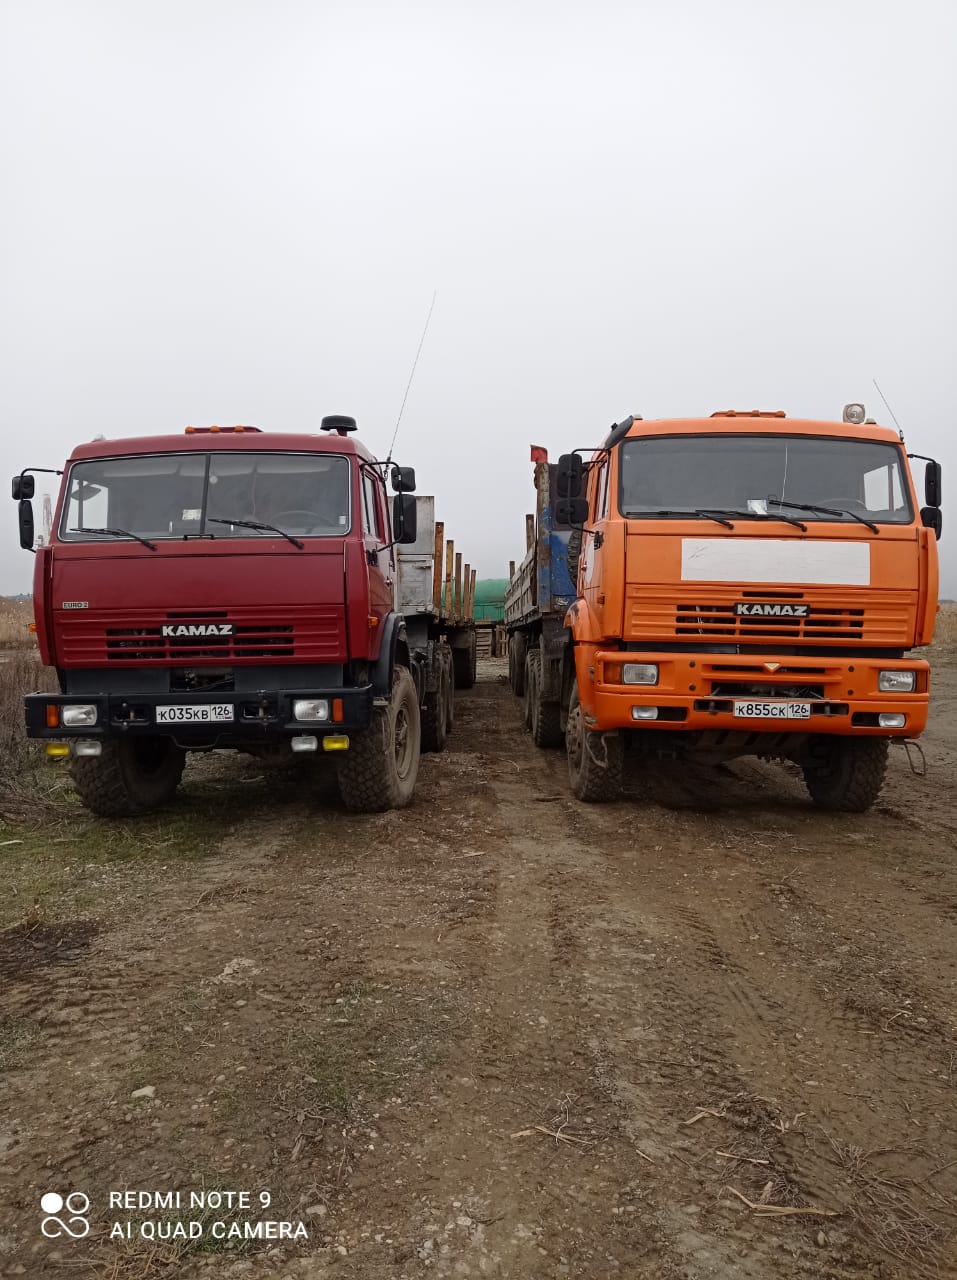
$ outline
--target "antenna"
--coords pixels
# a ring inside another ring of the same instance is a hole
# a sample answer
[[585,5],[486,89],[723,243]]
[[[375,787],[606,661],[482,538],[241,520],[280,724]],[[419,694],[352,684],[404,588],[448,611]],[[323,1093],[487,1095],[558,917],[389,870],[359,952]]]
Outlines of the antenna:
[[409,392],[416,370],[419,358],[429,326],[438,291],[434,291],[428,313],[402,401],[391,443],[389,448],[387,462],[391,462],[393,450]]
[[894,423],[897,428],[901,438],[903,441],[904,435],[903,431],[889,403],[880,388],[876,380],[872,378],[872,381],[887,409]]

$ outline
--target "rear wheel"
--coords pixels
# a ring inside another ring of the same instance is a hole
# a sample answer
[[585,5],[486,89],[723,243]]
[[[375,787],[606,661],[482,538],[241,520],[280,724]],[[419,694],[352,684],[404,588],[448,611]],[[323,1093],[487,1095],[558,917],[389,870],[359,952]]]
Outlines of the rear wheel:
[[160,736],[104,741],[100,757],[71,757],[71,774],[74,785],[82,803],[95,814],[106,817],[126,817],[151,812],[172,798],[182,777],[186,753],[170,740]]
[[468,689],[474,687],[477,671],[477,644],[475,632],[473,628],[469,633],[468,646],[461,648],[453,648],[452,655],[455,688]]
[[522,700],[523,716],[523,722],[526,729],[530,731],[532,727],[533,709],[534,703],[537,697],[537,691],[540,681],[540,668],[541,655],[537,648],[527,653],[525,659]]
[[866,812],[877,800],[883,785],[887,765],[888,739],[875,737],[834,737],[818,737],[812,743],[803,764],[804,780],[813,803],[824,810],[843,812]]
[[530,729],[533,740],[538,747],[546,749],[561,747],[564,738],[560,721],[560,707],[557,702],[543,701],[543,672],[541,650],[536,652],[534,696],[530,703]]
[[573,689],[565,734],[570,786],[577,799],[591,803],[606,803],[620,798],[623,778],[623,740],[619,731],[594,732],[587,729],[584,722],[576,685]]
[[508,636],[509,684],[515,696],[522,697],[525,690],[525,664],[527,652],[527,642],[525,634],[517,631]]
[[450,660],[448,656],[449,651],[443,646],[437,652],[437,688],[427,695],[421,718],[422,751],[438,752],[444,750],[451,724],[452,677]]

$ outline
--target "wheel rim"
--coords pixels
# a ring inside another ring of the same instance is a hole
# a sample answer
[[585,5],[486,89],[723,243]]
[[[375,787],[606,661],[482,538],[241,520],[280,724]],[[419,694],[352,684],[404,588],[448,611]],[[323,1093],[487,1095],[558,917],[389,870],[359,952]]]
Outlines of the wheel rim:
[[404,702],[398,709],[396,717],[394,742],[396,771],[400,779],[405,779],[408,775],[412,765],[413,749],[413,737],[408,707]]

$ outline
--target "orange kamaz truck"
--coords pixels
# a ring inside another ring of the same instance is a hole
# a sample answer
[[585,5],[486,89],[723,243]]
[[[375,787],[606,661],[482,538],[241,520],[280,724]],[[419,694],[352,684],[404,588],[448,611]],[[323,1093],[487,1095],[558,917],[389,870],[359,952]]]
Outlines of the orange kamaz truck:
[[847,405],[840,423],[789,419],[781,412],[719,412],[708,418],[647,421],[632,416],[613,426],[599,448],[564,455],[559,461],[557,519],[581,531],[576,596],[567,613],[561,704],[571,788],[581,801],[606,801],[619,795],[628,757],[697,754],[719,759],[743,755],[797,762],[813,802],[828,810],[864,811],[875,802],[883,782],[890,741],[917,738],[927,723],[929,664],[908,651],[931,641],[937,607],[941,468],[926,457],[922,507],[901,435],[868,419],[862,405]]

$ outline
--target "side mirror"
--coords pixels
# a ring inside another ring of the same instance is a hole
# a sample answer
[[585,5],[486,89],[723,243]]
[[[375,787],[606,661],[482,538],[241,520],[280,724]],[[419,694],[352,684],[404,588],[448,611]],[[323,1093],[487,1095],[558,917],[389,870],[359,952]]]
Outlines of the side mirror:
[[583,480],[584,468],[581,458],[578,454],[562,454],[559,459],[557,478],[557,490],[559,498],[577,498],[581,492]]
[[925,506],[921,511],[921,521],[924,526],[933,529],[937,540],[939,541],[941,537],[942,527],[942,513],[939,507],[935,506]]
[[940,462],[928,461],[925,470],[925,500],[929,507],[941,507],[941,489],[942,471]]
[[22,549],[33,550],[35,538],[34,516],[31,502],[24,498],[19,501],[18,513],[19,525],[20,545]]
[[413,494],[397,493],[393,499],[393,509],[392,514],[393,536],[397,544],[410,544],[415,542],[417,537],[417,509],[416,500]]
[[392,466],[391,482],[394,493],[414,493],[416,486],[415,470],[411,467]]
[[35,477],[31,474],[18,474],[12,478],[12,496],[15,501],[33,499],[35,492]]
[[586,498],[562,498],[556,502],[555,511],[555,517],[558,524],[575,527],[583,526],[588,518],[588,503]]

